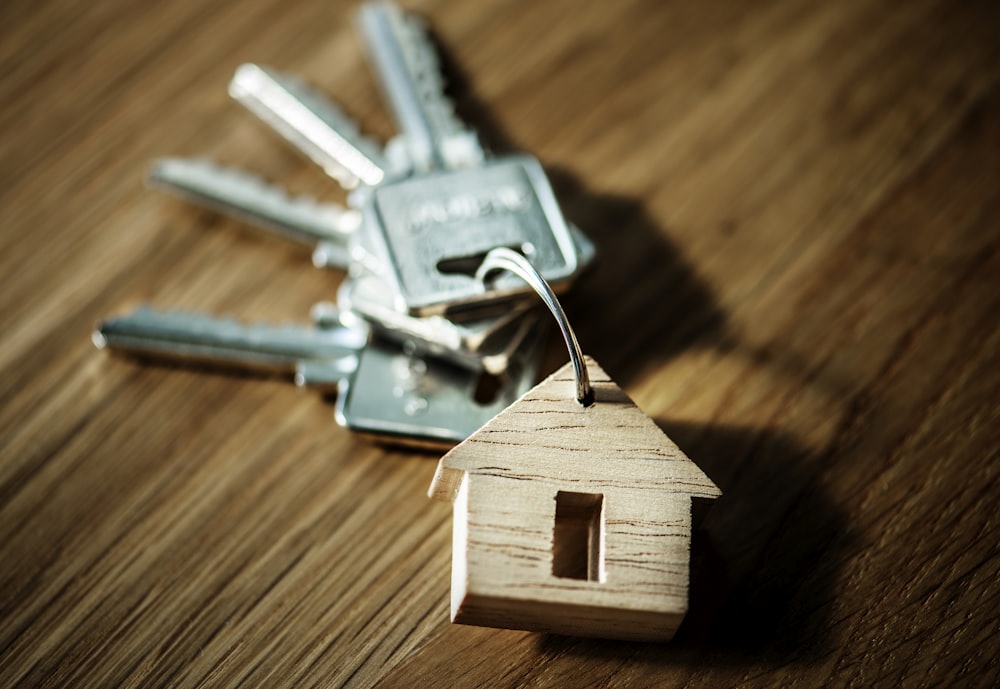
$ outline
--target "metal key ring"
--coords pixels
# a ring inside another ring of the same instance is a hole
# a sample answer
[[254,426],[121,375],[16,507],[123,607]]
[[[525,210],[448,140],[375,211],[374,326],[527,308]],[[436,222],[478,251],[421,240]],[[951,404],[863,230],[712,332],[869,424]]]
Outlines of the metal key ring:
[[581,349],[571,325],[553,290],[533,265],[522,255],[506,247],[499,247],[488,252],[476,273],[476,278],[485,285],[490,274],[499,270],[505,270],[516,275],[525,281],[543,300],[555,318],[563,335],[575,373],[576,387],[576,399],[583,407],[590,407],[594,402],[594,395]]

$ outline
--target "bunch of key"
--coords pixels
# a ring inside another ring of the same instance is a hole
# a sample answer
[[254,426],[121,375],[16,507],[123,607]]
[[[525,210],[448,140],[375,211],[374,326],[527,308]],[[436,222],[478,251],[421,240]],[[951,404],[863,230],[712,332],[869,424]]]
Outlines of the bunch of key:
[[299,80],[249,63],[238,67],[229,87],[230,95],[317,164],[347,192],[347,207],[289,195],[282,189],[248,173],[202,160],[171,158],[156,161],[149,174],[150,185],[310,246],[314,265],[347,271],[334,303],[316,304],[310,325],[251,324],[199,314],[144,308],[101,322],[93,335],[96,346],[147,356],[293,374],[297,385],[337,391],[336,421],[349,428],[406,443],[439,445],[459,442],[528,390],[535,382],[545,328],[533,306],[534,294],[516,276],[508,275],[487,283],[477,278],[477,269],[490,249],[506,247],[522,253],[554,288],[565,288],[594,258],[594,247],[580,231],[566,222],[539,162],[527,155],[489,156],[473,131],[459,120],[445,92],[437,55],[421,20],[384,1],[361,6],[356,24],[400,134],[381,148],[325,96]]

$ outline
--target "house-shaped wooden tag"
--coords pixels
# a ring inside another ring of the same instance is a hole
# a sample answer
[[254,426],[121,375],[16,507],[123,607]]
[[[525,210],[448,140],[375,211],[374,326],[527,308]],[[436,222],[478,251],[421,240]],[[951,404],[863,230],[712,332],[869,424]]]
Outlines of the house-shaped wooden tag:
[[587,408],[576,401],[572,366],[568,364],[522,397],[441,459],[428,494],[433,498],[454,502],[451,617],[457,623],[595,637],[653,641],[670,640],[687,611],[692,498],[717,498],[721,492],[589,357],[585,359],[596,401]]

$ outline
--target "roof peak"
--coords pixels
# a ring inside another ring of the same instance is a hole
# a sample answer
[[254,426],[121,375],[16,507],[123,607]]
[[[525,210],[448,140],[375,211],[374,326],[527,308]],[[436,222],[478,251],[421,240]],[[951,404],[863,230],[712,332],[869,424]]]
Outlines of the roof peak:
[[567,364],[534,387],[442,458],[429,491],[431,498],[453,500],[466,473],[486,468],[493,472],[499,469],[512,472],[523,470],[556,479],[580,477],[581,472],[598,480],[605,472],[608,479],[622,477],[623,473],[635,479],[637,486],[646,480],[661,485],[670,482],[680,483],[692,496],[715,497],[722,494],[715,485],[628,396],[591,357],[584,357],[595,395],[595,404],[585,408],[576,401],[573,365]]

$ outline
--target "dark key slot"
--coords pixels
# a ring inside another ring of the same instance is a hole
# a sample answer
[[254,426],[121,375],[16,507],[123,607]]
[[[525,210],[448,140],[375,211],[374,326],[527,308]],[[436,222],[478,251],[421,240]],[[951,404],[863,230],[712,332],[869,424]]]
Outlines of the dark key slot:
[[[472,255],[455,257],[443,259],[436,264],[436,268],[441,274],[452,275],[456,274],[474,278],[478,269],[489,251],[485,251]],[[520,246],[509,246],[508,248],[525,256],[525,253]]]

